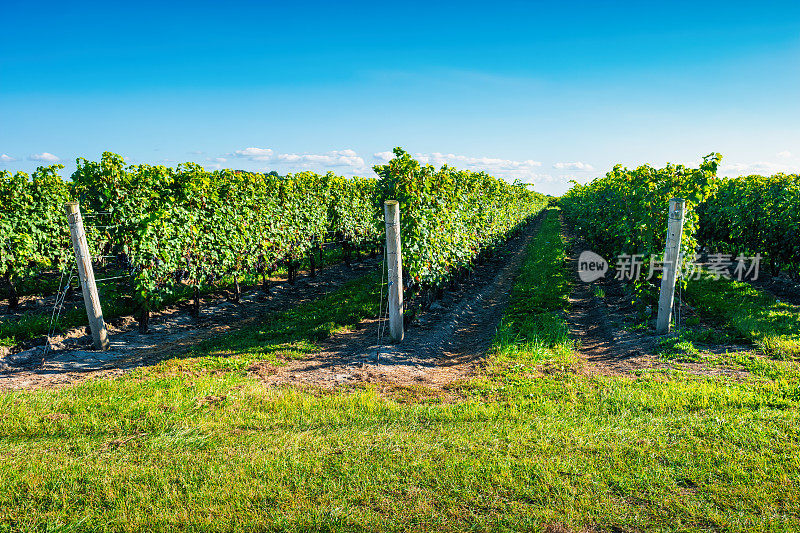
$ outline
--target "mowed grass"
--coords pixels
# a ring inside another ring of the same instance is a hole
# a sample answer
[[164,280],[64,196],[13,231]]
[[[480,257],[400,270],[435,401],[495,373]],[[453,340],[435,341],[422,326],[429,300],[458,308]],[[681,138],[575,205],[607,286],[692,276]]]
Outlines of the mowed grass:
[[691,303],[698,307],[701,313],[732,329],[744,339],[752,342],[769,355],[781,359],[800,359],[800,307],[780,301],[770,294],[760,291],[749,284],[725,278],[715,279],[705,276],[701,279],[688,282],[685,294]]
[[493,373],[502,372],[508,380],[512,374],[523,377],[539,363],[560,363],[566,367],[574,363],[573,343],[569,338],[565,315],[568,309],[570,288],[568,274],[565,268],[566,255],[558,209],[550,209],[545,213],[539,230],[530,244],[518,276],[511,291],[510,302],[501,323],[496,337],[493,356],[489,367]]
[[[304,357],[324,334],[377,310],[376,279],[368,277],[350,284],[311,307],[303,306],[181,358],[115,380],[95,380],[68,389],[0,394],[0,529],[42,531],[423,531],[675,531],[788,531],[800,529],[800,439],[798,409],[800,381],[792,370],[741,381],[656,373],[621,378],[581,374],[564,325],[567,289],[557,211],[550,210],[532,244],[485,372],[472,381],[456,384],[436,402],[395,401],[382,395],[378,386],[349,387],[334,391],[266,387],[244,371],[246,361],[273,357],[281,350],[294,350],[292,357]],[[561,281],[543,287],[551,274]]]

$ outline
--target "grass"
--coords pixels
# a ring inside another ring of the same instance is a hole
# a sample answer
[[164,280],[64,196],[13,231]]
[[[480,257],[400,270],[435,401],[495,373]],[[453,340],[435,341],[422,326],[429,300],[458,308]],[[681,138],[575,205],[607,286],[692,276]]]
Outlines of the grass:
[[570,288],[564,265],[566,258],[558,210],[550,209],[545,213],[539,230],[528,246],[521,268],[510,295],[510,302],[502,321],[495,341],[492,373],[504,372],[507,376],[510,369],[521,375],[533,369],[536,364],[546,360],[552,362],[557,359],[564,364],[569,364],[573,355],[564,316],[569,304],[568,300]]
[[760,291],[747,283],[721,278],[716,280],[705,277],[699,280],[690,281],[685,292],[686,297],[705,315],[728,327],[743,339],[753,342],[767,354],[780,359],[793,359],[800,358],[800,309],[796,306],[783,302],[779,302],[773,295]]
[[[760,379],[738,381],[659,373],[630,377],[588,376],[578,372],[564,319],[568,289],[556,211],[550,210],[529,249],[485,372],[472,381],[453,385],[457,400],[436,402],[407,397],[402,403],[382,395],[379,387],[363,386],[329,390],[266,387],[243,370],[246,361],[265,358],[280,362],[284,349],[293,357],[304,357],[321,337],[376,310],[376,278],[356,280],[320,302],[267,318],[259,325],[198,348],[189,358],[170,361],[115,379],[95,380],[65,389],[0,394],[0,531],[537,531],[683,531],[788,531],[800,529],[800,386],[794,361],[764,360]],[[769,368],[787,369],[770,375]]]
[[[699,362],[707,355],[713,351],[720,345],[741,346],[743,339],[733,331],[727,328],[720,329],[710,327],[701,323],[695,316],[683,322],[680,326],[675,326],[671,333],[659,338],[660,355],[665,359],[686,362]],[[645,325],[649,326],[652,321],[648,320]]]
[[693,328],[683,328],[676,332],[663,338],[659,343],[661,347],[660,356],[664,359],[678,364],[685,363],[701,363],[704,367],[744,372],[753,380],[771,380],[796,381],[800,380],[800,367],[793,361],[777,361],[768,359],[754,350],[730,351],[722,352],[714,349],[715,341],[728,342],[733,342],[723,331],[699,327]]

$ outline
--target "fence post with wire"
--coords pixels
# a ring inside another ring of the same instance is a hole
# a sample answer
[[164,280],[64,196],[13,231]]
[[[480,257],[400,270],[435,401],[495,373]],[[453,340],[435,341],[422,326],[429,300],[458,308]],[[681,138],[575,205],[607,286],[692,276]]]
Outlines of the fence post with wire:
[[672,198],[669,203],[668,231],[664,257],[656,329],[657,334],[669,334],[677,274],[680,268],[680,254],[685,212],[685,200],[677,198]]
[[402,266],[400,231],[400,220],[399,203],[395,200],[387,200],[384,204],[388,285],[389,324],[390,336],[394,342],[401,342],[404,336],[403,293]]
[[76,258],[77,270],[94,345],[95,349],[106,350],[109,346],[108,332],[104,321],[93,269],[92,262],[82,218],[78,202],[68,202],[64,206],[70,229],[71,238]]

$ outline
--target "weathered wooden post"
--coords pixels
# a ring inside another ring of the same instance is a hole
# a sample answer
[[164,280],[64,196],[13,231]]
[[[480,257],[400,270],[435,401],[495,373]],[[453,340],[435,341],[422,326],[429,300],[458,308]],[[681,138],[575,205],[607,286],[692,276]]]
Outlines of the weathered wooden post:
[[83,297],[95,348],[101,350],[106,350],[109,346],[108,332],[103,318],[101,306],[97,289],[85,232],[78,202],[68,202],[64,206],[70,228],[71,238],[75,254],[78,274],[82,289]]
[[386,200],[384,204],[387,260],[388,282],[389,327],[391,339],[395,342],[400,342],[404,339],[403,304],[402,257],[401,251],[399,202],[395,200]]
[[685,200],[677,198],[672,198],[669,204],[668,230],[663,265],[656,329],[656,334],[664,334],[669,333],[674,297],[676,279],[679,268],[680,252],[685,210]]

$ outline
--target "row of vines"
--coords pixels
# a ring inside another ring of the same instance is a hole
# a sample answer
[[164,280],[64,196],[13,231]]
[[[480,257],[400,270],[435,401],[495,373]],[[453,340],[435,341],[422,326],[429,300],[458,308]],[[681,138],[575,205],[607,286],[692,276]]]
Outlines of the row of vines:
[[[642,254],[645,258],[643,268],[648,269],[648,261],[664,252],[669,200],[676,197],[686,199],[686,215],[682,245],[683,257],[688,258],[702,252],[752,256],[759,254],[771,265],[774,275],[783,269],[797,277],[800,261],[800,176],[780,174],[772,177],[752,176],[728,179],[715,176],[722,155],[716,153],[706,156],[698,168],[670,164],[660,169],[646,165],[630,170],[619,165],[602,177],[584,185],[576,183],[560,200],[565,219],[593,250],[610,260],[622,254]],[[647,286],[645,280],[637,283],[639,290]]]
[[394,150],[395,158],[384,165],[375,166],[381,198],[399,200],[401,207],[401,233],[403,264],[407,277],[406,285],[412,298],[420,294],[428,302],[436,289],[467,272],[473,263],[482,259],[524,223],[543,210],[548,202],[548,197],[530,190],[526,185],[519,183],[512,184],[492,177],[483,172],[460,170],[446,166],[438,169],[430,165],[423,165],[399,147]]
[[93,256],[112,259],[121,266],[135,303],[145,324],[149,311],[188,286],[198,290],[202,284],[211,284],[224,278],[232,278],[238,290],[238,280],[243,275],[260,276],[266,285],[269,274],[284,266],[291,276],[303,257],[327,242],[340,242],[345,246],[376,245],[381,235],[377,224],[376,183],[373,179],[343,177],[306,172],[288,176],[224,170],[210,173],[192,162],[175,168],[146,165],[126,165],[120,156],[106,152],[98,163],[80,159],[70,182],[58,177],[59,166],[38,169],[31,178],[22,173],[0,175],[0,200],[6,208],[0,224],[0,240],[5,244],[0,259],[0,270],[9,293],[10,305],[16,297],[16,286],[47,271],[61,270],[73,259],[62,204],[71,199],[78,200],[87,221],[87,230]]
[[106,151],[98,163],[80,158],[70,180],[59,177],[60,165],[39,168],[34,174],[0,172],[0,202],[4,207],[0,221],[0,272],[12,308],[17,298],[19,285],[68,267],[73,259],[63,203],[78,199],[87,222],[87,231],[93,255],[114,260],[145,326],[149,312],[182,291],[225,280],[237,288],[242,277],[260,278],[266,286],[270,273],[285,267],[291,279],[301,260],[327,244],[375,249],[383,235],[381,201],[391,198],[401,201],[404,264],[412,296],[424,288],[440,287],[467,269],[545,205],[547,199],[518,184],[510,184],[479,172],[422,166],[401,149],[395,149],[396,159],[374,168],[381,179],[351,178],[305,172],[287,176],[227,170],[210,172],[193,163],[171,167],[147,165],[126,165],[121,157]]
[[23,172],[11,173],[4,171],[0,172],[0,246],[0,275],[6,288],[9,305],[13,310],[18,304],[20,282],[38,279],[45,271],[62,269],[68,260],[69,236],[61,205],[72,198],[70,187],[58,174],[61,165],[38,168],[31,177]]
[[784,272],[796,279],[800,279],[800,175],[778,174],[768,177],[754,175],[722,180],[717,193],[698,208],[700,222],[698,239],[702,247],[727,254],[750,256],[762,254],[773,275]]
[[[682,240],[682,253],[688,258],[697,246],[696,233],[699,225],[698,206],[713,196],[720,184],[715,175],[722,156],[716,152],[706,156],[698,168],[669,164],[661,170],[646,164],[631,170],[618,165],[604,176],[584,185],[575,183],[560,201],[565,218],[578,235],[585,239],[593,250],[610,260],[624,254],[628,255],[641,254],[643,258],[643,269],[647,273],[654,259],[663,254],[666,243],[666,233],[669,199],[678,197],[686,200],[686,212]],[[638,278],[633,281],[636,292],[642,299],[651,299],[653,295],[652,286],[644,279]]]

